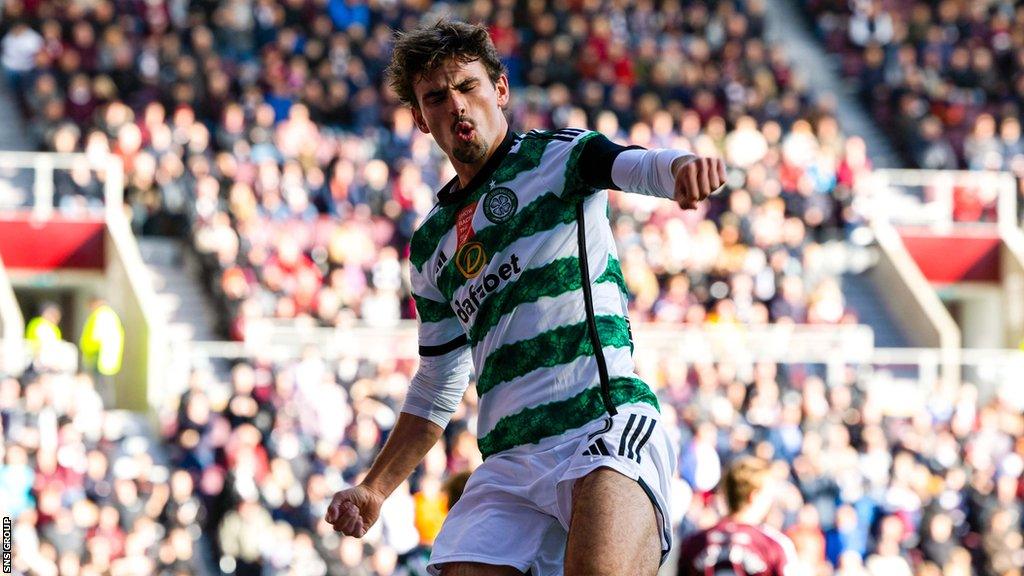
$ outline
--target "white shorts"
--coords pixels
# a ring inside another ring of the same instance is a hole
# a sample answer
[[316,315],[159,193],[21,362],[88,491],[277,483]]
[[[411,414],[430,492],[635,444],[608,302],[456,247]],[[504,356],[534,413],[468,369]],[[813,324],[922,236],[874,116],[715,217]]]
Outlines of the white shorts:
[[662,562],[671,548],[670,483],[676,466],[676,449],[663,427],[658,411],[646,403],[619,407],[615,418],[606,416],[561,436],[546,439],[535,445],[523,446],[490,456],[471,476],[462,496],[449,513],[434,543],[428,570],[434,576],[440,575],[440,565],[453,562],[469,562],[512,566],[523,572],[532,569],[532,576],[561,576],[572,505],[571,498],[573,481],[601,467],[611,468],[640,483],[653,503],[661,529]]

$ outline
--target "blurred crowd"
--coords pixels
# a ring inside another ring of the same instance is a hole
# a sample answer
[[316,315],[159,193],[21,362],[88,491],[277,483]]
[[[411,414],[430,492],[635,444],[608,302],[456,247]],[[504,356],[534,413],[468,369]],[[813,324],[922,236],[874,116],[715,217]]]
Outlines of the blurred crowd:
[[[515,130],[569,126],[595,129],[622,143],[681,148],[727,160],[730,190],[697,212],[684,214],[667,201],[613,193],[613,226],[635,320],[681,324],[847,323],[857,321],[839,289],[846,243],[863,223],[853,192],[870,167],[863,141],[842,135],[830,100],[812,101],[779,48],[764,41],[764,1],[501,0],[439,5],[419,0],[55,1],[6,0],[0,20],[0,60],[41,149],[117,155],[126,164],[126,209],[139,234],[182,234],[201,256],[207,285],[222,306],[225,334],[241,340],[255,319],[311,317],[324,326],[389,326],[414,315],[405,273],[410,232],[432,204],[434,192],[454,174],[448,162],[382,84],[394,29],[406,29],[443,12],[487,24],[515,88],[509,112]],[[458,474],[478,465],[472,391],[426,463],[387,503],[381,521],[365,541],[337,538],[321,518],[331,493],[360,479],[394,423],[415,364],[403,359],[326,361],[312,348],[294,362],[241,362],[227,373],[196,369],[179,403],[160,414],[161,435],[169,445],[170,466],[153,463],[144,440],[123,434],[116,415],[53,389],[96,393],[88,377],[43,372],[3,381],[4,466],[0,472],[0,491],[20,505],[15,538],[42,573],[104,574],[107,561],[127,573],[200,573],[192,558],[208,545],[220,571],[241,574],[420,575],[425,555],[457,491]],[[657,391],[682,448],[678,501],[693,503],[676,511],[680,533],[705,525],[716,514],[711,493],[723,462],[745,451],[769,457],[789,483],[774,521],[796,540],[806,574],[1020,575],[1022,421],[1019,412],[998,401],[981,402],[971,386],[899,403],[850,374],[845,384],[827,387],[810,367],[695,365],[664,357],[640,370]],[[87,210],[102,203],[103,172],[85,164],[57,177],[54,203],[65,212]],[[1003,109],[990,112],[1001,142],[1014,129]],[[34,479],[56,475],[66,483],[49,495]]]
[[148,426],[140,416],[106,409],[91,374],[34,367],[19,378],[0,376],[0,509],[12,521],[13,573],[46,576],[132,576],[143,574],[166,576],[191,576],[200,573],[199,522],[207,507],[194,494],[191,477],[184,471],[173,471],[154,457],[162,443],[146,434]]
[[772,461],[773,471],[782,484],[776,507],[767,521],[794,540],[798,559],[795,575],[895,576],[1018,576],[1024,568],[1024,549],[1021,536],[1024,488],[1024,419],[1018,406],[1000,397],[981,398],[972,383],[952,389],[937,385],[931,390],[900,386],[887,375],[848,371],[843,382],[826,383],[808,366],[761,363],[751,366],[699,364],[689,368],[676,360],[666,360],[661,368],[661,392],[663,413],[679,417],[681,440],[680,472],[695,494],[681,524],[682,533],[712,525],[720,513],[705,495],[718,483],[722,467],[737,456],[752,454]]
[[[974,385],[926,390],[897,384],[886,374],[869,374],[850,369],[840,381],[826,384],[817,365],[702,363],[692,365],[665,354],[641,364],[638,371],[659,395],[664,421],[680,447],[673,522],[679,537],[714,523],[723,510],[713,495],[723,467],[738,456],[752,454],[770,460],[782,487],[769,522],[794,539],[799,560],[793,574],[859,576],[1020,576],[1024,563],[1021,529],[1024,514],[1024,419],[1018,406],[999,396],[982,399]],[[176,470],[188,470],[201,501],[210,502],[203,531],[214,535],[222,566],[247,574],[420,575],[431,544],[455,494],[444,485],[481,463],[475,442],[476,400],[472,385],[441,442],[432,449],[418,471],[386,503],[379,523],[364,540],[340,539],[322,519],[332,493],[359,481],[394,425],[415,364],[410,360],[367,361],[349,358],[327,363],[312,347],[298,361],[237,363],[225,379],[208,370],[196,370],[178,406],[170,406],[162,418],[164,435],[171,442]]]
[[1020,115],[1024,104],[1024,6],[1012,0],[956,1],[927,2],[922,0],[802,0],[815,18],[817,29],[827,46],[841,55],[843,73],[856,80],[862,97],[881,125],[888,128],[909,163],[928,169],[1008,170],[1024,178],[1024,141],[1021,137]]
[[[614,223],[637,320],[842,323],[853,319],[834,277],[844,259],[828,257],[829,249],[862,222],[853,205],[853,185],[870,167],[862,140],[841,135],[829,100],[811,103],[780,49],[763,41],[764,3],[760,0],[704,3],[538,0],[464,3],[431,8],[429,3],[296,0],[216,3],[160,1],[121,5],[110,0],[82,4],[5,2],[4,38],[42,38],[42,42],[12,41],[12,46],[38,47],[8,74],[19,88],[34,133],[43,149],[119,155],[128,169],[126,197],[138,233],[184,233],[201,256],[209,288],[222,306],[225,335],[241,340],[253,319],[311,317],[324,326],[344,326],[356,320],[381,327],[415,316],[404,271],[411,232],[432,204],[434,192],[454,174],[448,162],[383,84],[393,28],[404,29],[445,12],[488,25],[515,88],[509,115],[516,130],[570,126],[594,128],[623,143],[687,149],[727,159],[731,189],[699,214],[683,215],[669,203],[613,195]],[[68,211],[100,202],[102,172],[82,168],[59,179],[54,201]]]
[[432,449],[415,475],[401,486],[385,504],[379,522],[363,540],[339,537],[323,519],[332,494],[359,481],[394,425],[415,366],[414,360],[373,362],[348,358],[326,363],[313,347],[299,360],[287,362],[256,361],[236,364],[226,378],[218,378],[214,371],[196,370],[178,406],[169,406],[161,419],[164,437],[169,441],[176,469],[187,471],[194,480],[198,498],[210,503],[202,528],[211,535],[221,569],[228,573],[262,575],[396,575],[424,574],[429,548],[451,503],[446,483],[477,466],[482,460],[467,422],[475,415],[475,404],[469,398],[446,431],[444,440]]
[[[415,473],[387,502],[377,525],[363,540],[338,537],[322,519],[331,494],[359,480],[394,426],[415,360],[324,360],[314,347],[294,361],[254,360],[233,365],[227,373],[205,368],[195,369],[182,395],[159,413],[161,444],[144,435],[145,424],[104,407],[90,376],[41,368],[0,380],[0,421],[5,441],[0,476],[0,503],[14,520],[15,568],[29,575],[205,574],[208,568],[236,575],[422,575],[431,544],[466,475],[482,461],[475,442],[476,400],[472,385],[445,434]],[[723,511],[713,494],[723,467],[739,455],[752,454],[770,460],[781,485],[769,522],[794,539],[799,560],[795,574],[861,576],[1019,576],[1024,560],[1021,531],[1024,496],[1024,418],[1019,407],[998,396],[983,399],[973,385],[926,390],[901,386],[885,375],[848,370],[840,381],[825,384],[816,365],[687,363],[666,354],[639,364],[639,372],[659,395],[664,421],[680,448],[673,523],[679,537],[714,523]]]

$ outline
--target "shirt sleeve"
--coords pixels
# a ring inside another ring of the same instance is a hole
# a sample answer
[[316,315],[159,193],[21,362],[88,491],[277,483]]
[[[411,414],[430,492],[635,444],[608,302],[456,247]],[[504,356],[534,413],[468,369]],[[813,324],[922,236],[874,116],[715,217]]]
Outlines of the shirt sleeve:
[[622,191],[670,199],[674,198],[676,190],[676,177],[673,167],[677,159],[684,158],[686,164],[694,161],[697,157],[688,152],[671,149],[657,149],[653,150],[626,150],[617,156],[611,169],[612,179]]
[[451,417],[459,406],[469,382],[472,365],[472,359],[468,346],[463,345],[444,354],[435,356],[421,356],[419,367],[410,384],[403,406],[402,411],[428,420],[442,428],[446,427]]
[[680,551],[678,565],[677,576],[696,576],[692,565],[695,559],[700,550],[697,540],[701,538],[701,534],[693,534],[684,539],[680,545]]
[[779,576],[795,576],[799,569],[797,556],[795,547],[791,539],[787,536],[770,527],[763,527],[763,532],[776,546],[776,556],[774,569],[773,573]]
[[402,411],[429,420],[444,429],[460,402],[468,385],[472,368],[472,357],[465,332],[456,315],[437,289],[422,272],[412,265],[410,271],[419,327],[418,337],[420,364],[407,392]]
[[582,147],[578,155],[574,154],[575,168],[583,191],[610,189],[671,199],[675,194],[675,175],[672,170],[673,163],[680,157],[697,158],[692,153],[680,150],[668,149],[647,150],[639,146],[623,146],[613,143],[600,133],[587,133],[578,146]]
[[639,146],[622,146],[611,141],[601,133],[592,133],[596,135],[585,141],[578,161],[580,175],[583,182],[593,189],[610,189],[621,190],[612,179],[612,168],[617,157],[623,152],[629,150],[644,150]]
[[459,348],[467,346],[468,341],[464,330],[455,313],[436,287],[430,282],[426,275],[414,266],[410,266],[410,275],[419,328],[418,335],[419,354],[423,357],[441,356]]

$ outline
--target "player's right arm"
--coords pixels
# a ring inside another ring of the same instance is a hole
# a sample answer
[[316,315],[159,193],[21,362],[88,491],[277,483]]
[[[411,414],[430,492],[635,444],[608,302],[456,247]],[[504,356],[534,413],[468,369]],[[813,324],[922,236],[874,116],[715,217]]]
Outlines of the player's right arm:
[[362,537],[376,520],[385,499],[410,475],[441,436],[451,416],[459,404],[468,384],[471,361],[468,347],[464,344],[459,348],[437,356],[421,356],[420,366],[410,385],[402,411],[386,443],[364,479],[358,486],[335,493],[325,518],[336,530],[350,536]]
[[682,209],[695,209],[698,203],[717,191],[725,184],[726,175],[724,163],[718,159],[696,156],[688,151],[669,149],[659,149],[647,150],[637,146],[623,147],[608,140],[604,135],[597,134],[584,141],[577,163],[581,179],[592,189],[613,189],[674,200]]
[[333,497],[324,519],[337,531],[349,536],[362,537],[376,521],[384,501],[404,479],[410,475],[429,450],[439,439],[443,429],[427,420],[402,412],[387,441],[364,480],[354,487],[337,492]]
[[468,385],[472,364],[471,354],[463,328],[449,305],[443,302],[439,291],[425,282],[422,274],[412,267],[413,288],[419,319],[419,344],[420,364],[407,392],[405,402],[395,427],[363,481],[358,486],[335,493],[324,519],[337,531],[350,536],[363,537],[376,520],[384,501],[415,469],[440,437],[460,402]]

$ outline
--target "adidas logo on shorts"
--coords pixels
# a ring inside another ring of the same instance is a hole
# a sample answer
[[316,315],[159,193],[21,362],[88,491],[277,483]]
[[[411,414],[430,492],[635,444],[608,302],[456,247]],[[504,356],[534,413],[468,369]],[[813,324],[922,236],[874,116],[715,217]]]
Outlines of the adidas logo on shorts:
[[[653,433],[656,423],[655,419],[643,415],[631,414],[621,433],[618,445],[617,454],[636,461],[637,463],[641,463],[641,452]],[[583,455],[596,456],[611,456],[612,454],[603,438],[599,437],[583,452]],[[609,426],[601,432],[606,432],[610,430]]]

